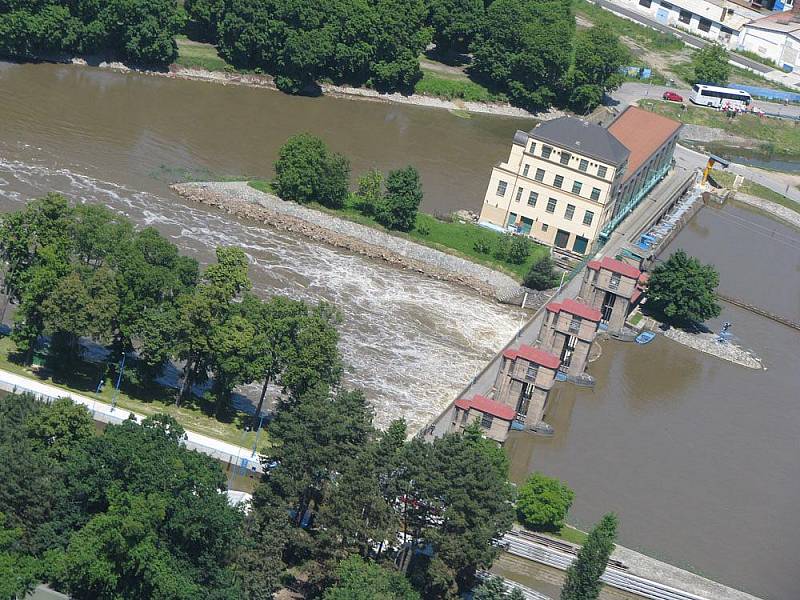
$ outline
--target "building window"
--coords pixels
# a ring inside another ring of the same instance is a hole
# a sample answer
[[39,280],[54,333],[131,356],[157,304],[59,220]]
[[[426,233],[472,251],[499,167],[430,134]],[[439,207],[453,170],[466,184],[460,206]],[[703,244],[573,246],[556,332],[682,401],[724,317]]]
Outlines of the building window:
[[582,183],[574,180],[572,188],[572,193],[576,195],[579,195],[581,191],[582,185]]
[[501,181],[498,182],[497,190],[496,191],[496,195],[499,196],[503,197],[505,195],[507,188],[507,182],[501,180]]
[[589,226],[591,225],[593,220],[594,215],[595,214],[591,211],[586,210],[584,214],[583,221],[583,225]]
[[611,276],[609,286],[611,290],[615,290],[618,289],[621,280],[621,276],[617,273],[613,273]]
[[639,5],[646,8],[650,8],[651,6],[651,0],[639,0]]
[[545,175],[545,171],[538,167],[535,173],[535,180],[541,182],[543,181]]
[[707,19],[703,18],[699,19],[698,29],[704,32],[709,32],[711,27],[711,21]]
[[570,161],[571,157],[571,154],[567,152],[562,152],[560,158],[560,163],[563,165],[568,165]]
[[542,222],[541,227],[542,232],[546,232],[548,229],[548,225]]
[[577,253],[584,254],[586,251],[588,244],[588,239],[580,236],[576,236],[573,245],[573,251]]
[[482,414],[481,423],[481,427],[485,428],[486,429],[490,429],[492,425],[493,421],[493,415],[485,413]]
[[527,369],[526,378],[530,380],[535,380],[537,376],[538,372],[538,365],[532,363],[530,364],[529,364]]
[[557,201],[556,199],[552,197],[548,199],[546,210],[549,213],[554,213],[557,205]]
[[535,150],[536,144],[534,141],[531,141],[529,149],[529,153],[532,154],[533,154]]
[[601,191],[600,189],[595,187],[594,189],[593,187],[591,194],[590,193],[590,198],[595,201],[598,201],[600,196]]
[[553,183],[554,187],[559,188],[561,188],[563,184],[564,178],[560,175],[555,175]]
[[527,176],[529,171],[530,166],[529,164],[525,164],[523,170],[523,176]]
[[579,163],[579,170],[582,171],[586,172],[588,168],[588,161],[585,159],[581,159]]
[[581,320],[579,317],[573,317],[569,325],[568,329],[571,333],[575,333],[579,332],[580,328]]
[[564,216],[566,220],[572,220],[575,210],[575,206],[571,204],[567,204],[567,205]]
[[523,189],[522,187],[518,187],[515,200],[516,202],[520,202],[523,193]]
[[662,0],[660,4],[661,4],[661,8],[662,8],[665,10],[670,10],[673,8],[672,4],[669,3]]
[[535,207],[538,199],[538,193],[533,191],[529,191],[529,197],[527,203],[530,207]]
[[545,145],[543,145],[542,150],[542,157],[548,160],[553,150],[553,148],[549,146]]
[[598,177],[603,178],[605,178],[607,173],[607,167],[600,165],[598,168],[597,173]]
[[687,24],[691,24],[692,14],[690,11],[684,10],[680,10],[679,15],[679,21],[682,23]]

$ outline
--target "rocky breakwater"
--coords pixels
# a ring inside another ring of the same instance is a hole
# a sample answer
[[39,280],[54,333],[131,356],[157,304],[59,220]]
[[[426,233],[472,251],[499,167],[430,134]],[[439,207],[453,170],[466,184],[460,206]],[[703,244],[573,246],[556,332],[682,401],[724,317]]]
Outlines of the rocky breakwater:
[[277,229],[304,235],[312,239],[412,270],[433,278],[459,284],[496,299],[517,295],[520,285],[509,276],[489,268],[406,239],[396,236],[320,211],[282,200],[276,196],[255,190],[245,182],[200,182],[173,185],[172,189],[186,199],[221,209],[238,217],[266,224]]

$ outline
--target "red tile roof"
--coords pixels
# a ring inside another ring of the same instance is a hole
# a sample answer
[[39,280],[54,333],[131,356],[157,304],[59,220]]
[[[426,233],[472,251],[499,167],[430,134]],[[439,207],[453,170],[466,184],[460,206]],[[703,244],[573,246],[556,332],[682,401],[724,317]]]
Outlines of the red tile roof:
[[592,260],[587,265],[589,269],[596,270],[605,269],[618,274],[635,279],[639,279],[641,272],[638,268],[616,259],[607,256],[599,260]]
[[642,272],[638,278],[638,282],[643,285],[646,285],[649,279],[649,273],[643,272]]
[[560,365],[560,359],[555,355],[544,350],[523,344],[517,349],[509,349],[504,352],[504,356],[513,359],[519,357],[542,366],[553,369],[558,369]]
[[571,299],[566,299],[561,304],[561,310],[588,320],[598,322],[600,321],[602,316],[600,311],[595,309],[584,303]]
[[644,163],[681,127],[681,123],[635,106],[629,106],[608,126],[608,131],[630,151],[628,162],[623,181],[627,180],[636,173],[637,169]]
[[504,420],[511,421],[515,419],[516,415],[515,409],[509,406],[490,399],[480,395],[476,395],[470,400],[460,399],[455,402],[456,407],[466,410],[473,409],[499,418]]

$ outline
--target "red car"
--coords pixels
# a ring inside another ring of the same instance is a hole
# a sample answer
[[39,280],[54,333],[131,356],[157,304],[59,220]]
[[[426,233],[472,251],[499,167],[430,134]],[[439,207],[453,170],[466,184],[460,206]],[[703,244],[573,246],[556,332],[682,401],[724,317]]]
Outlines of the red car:
[[663,99],[667,101],[678,102],[683,102],[683,97],[675,92],[671,91],[665,91],[662,96]]

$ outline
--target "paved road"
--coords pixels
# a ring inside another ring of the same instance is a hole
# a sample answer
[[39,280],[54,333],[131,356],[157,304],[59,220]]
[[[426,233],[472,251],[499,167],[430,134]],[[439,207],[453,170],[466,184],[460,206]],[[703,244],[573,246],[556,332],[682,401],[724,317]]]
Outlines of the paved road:
[[[22,376],[0,369],[0,389],[12,392],[15,391],[26,392],[52,399],[64,397],[71,399],[74,403],[83,405],[91,412],[95,420],[106,423],[120,423],[132,415],[140,422],[145,416],[100,402],[93,398],[83,396],[55,386],[43,383],[32,378]],[[258,455],[253,453],[252,448],[245,448],[187,430],[184,442],[187,448],[196,450],[224,462],[230,462],[249,470],[263,472]]]
[[[618,13],[634,21],[657,30],[674,36],[680,39],[686,44],[699,48],[704,47],[712,42],[663,24],[638,12],[608,1],[609,0],[590,0],[604,9]],[[743,56],[731,53],[730,60],[741,67],[751,69],[763,74],[771,72],[773,69],[759,62],[747,58]]]
[[[691,92],[690,89],[677,86],[664,86],[635,82],[627,82],[610,94],[610,97],[606,99],[606,104],[610,106],[616,106],[621,109],[642,99],[650,98],[661,99],[663,93],[668,90],[676,91],[684,97],[685,102],[689,103],[688,97]],[[785,105],[777,103],[754,100],[754,105],[768,114],[783,117],[800,118],[800,105],[795,104]]]

